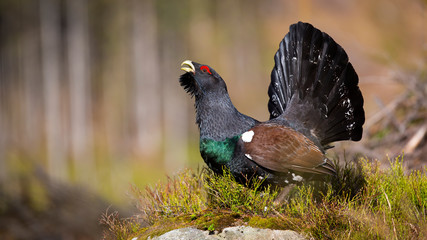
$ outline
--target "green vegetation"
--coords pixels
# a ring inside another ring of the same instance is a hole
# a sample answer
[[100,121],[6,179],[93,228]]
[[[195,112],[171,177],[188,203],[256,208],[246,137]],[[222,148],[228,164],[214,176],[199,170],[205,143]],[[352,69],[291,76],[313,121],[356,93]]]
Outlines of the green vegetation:
[[236,225],[248,225],[253,227],[294,230],[316,239],[423,239],[427,237],[427,170],[406,173],[401,157],[390,162],[392,167],[382,170],[377,162],[371,163],[363,159],[357,164],[351,163],[339,168],[337,176],[326,183],[310,183],[295,187],[284,201],[276,202],[280,189],[262,188],[262,181],[256,180],[250,183],[251,188],[235,183],[232,176],[226,172],[224,176],[218,176],[206,169],[196,172],[187,170],[164,183],[141,190],[136,187],[132,188],[139,212],[133,218],[121,219],[117,212],[104,214],[101,222],[109,228],[105,233],[105,238],[128,239],[139,236],[143,239],[152,235],[158,235],[177,228],[191,226],[210,231],[220,231],[226,227]]

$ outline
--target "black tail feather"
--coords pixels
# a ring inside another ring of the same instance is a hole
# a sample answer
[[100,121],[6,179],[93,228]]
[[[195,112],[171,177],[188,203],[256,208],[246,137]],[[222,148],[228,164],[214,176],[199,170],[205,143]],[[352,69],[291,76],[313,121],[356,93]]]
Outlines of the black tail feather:
[[358,86],[358,77],[352,65],[348,61],[348,56],[341,46],[336,43],[331,37],[315,28],[309,24],[300,22],[291,26],[290,30],[281,43],[275,57],[275,66],[271,75],[271,82],[268,92],[270,98],[268,106],[270,113],[270,119],[279,117],[291,122],[306,130],[306,134],[316,137],[322,145],[341,140],[350,140],[357,141],[361,139],[362,131],[362,126],[365,120],[363,106],[363,98]]

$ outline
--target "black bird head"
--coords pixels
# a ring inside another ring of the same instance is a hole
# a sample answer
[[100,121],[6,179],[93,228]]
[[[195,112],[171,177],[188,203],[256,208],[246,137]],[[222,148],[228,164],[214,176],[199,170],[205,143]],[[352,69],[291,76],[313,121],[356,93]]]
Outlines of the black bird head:
[[181,69],[186,72],[179,79],[180,84],[190,95],[195,97],[196,122],[199,126],[201,139],[223,140],[240,134],[255,124],[255,120],[237,111],[230,99],[225,82],[217,72],[209,66],[186,60],[181,65]]
[[222,94],[227,93],[227,88],[225,83],[219,74],[213,69],[207,65],[200,64],[189,60],[185,60],[181,65],[181,70],[184,70],[186,73],[180,76],[180,83],[183,88],[192,96],[196,96],[197,98],[212,94]]

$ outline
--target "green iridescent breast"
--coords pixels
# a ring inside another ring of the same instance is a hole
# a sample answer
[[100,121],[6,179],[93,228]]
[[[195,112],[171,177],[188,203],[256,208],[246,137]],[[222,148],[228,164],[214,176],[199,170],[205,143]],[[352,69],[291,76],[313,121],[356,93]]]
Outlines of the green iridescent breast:
[[205,161],[213,161],[218,164],[225,164],[231,161],[237,142],[240,137],[240,135],[234,137],[225,139],[224,141],[217,141],[210,139],[200,139],[200,150],[201,154]]

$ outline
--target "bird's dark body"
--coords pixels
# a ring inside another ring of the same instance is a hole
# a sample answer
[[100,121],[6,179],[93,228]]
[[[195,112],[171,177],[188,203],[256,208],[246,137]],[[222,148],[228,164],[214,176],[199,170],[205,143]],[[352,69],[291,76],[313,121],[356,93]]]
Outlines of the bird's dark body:
[[265,183],[282,186],[308,179],[318,179],[335,173],[333,164],[323,155],[331,142],[343,140],[360,141],[364,121],[363,98],[358,86],[358,78],[344,50],[330,37],[309,24],[300,22],[290,27],[290,31],[281,42],[275,57],[275,64],[271,76],[271,81],[268,91],[270,99],[268,105],[271,120],[260,122],[239,112],[230,100],[225,83],[220,76],[209,66],[187,61],[183,63],[186,73],[181,76],[180,81],[185,90],[195,97],[196,121],[200,130],[200,150],[202,157],[208,166],[220,175],[223,171],[224,167],[228,168],[238,182],[244,182],[253,177],[265,179]]

